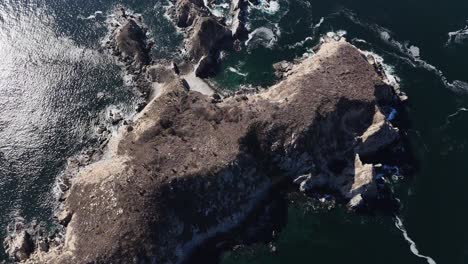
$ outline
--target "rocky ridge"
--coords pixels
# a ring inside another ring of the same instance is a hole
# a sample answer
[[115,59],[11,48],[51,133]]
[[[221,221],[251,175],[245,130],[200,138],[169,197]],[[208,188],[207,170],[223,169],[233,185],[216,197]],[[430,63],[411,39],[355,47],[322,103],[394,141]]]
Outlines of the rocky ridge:
[[[380,196],[378,165],[366,164],[361,160],[388,150],[399,141],[399,130],[388,121],[382,112],[383,107],[398,103],[399,98],[391,86],[384,83],[382,74],[354,47],[343,40],[326,40],[314,56],[284,67],[281,81],[266,91],[239,94],[223,98],[194,91],[195,82],[183,76],[193,68],[189,66],[164,63],[152,64],[148,53],[150,46],[140,19],[121,10],[121,22],[115,28],[107,45],[145,87],[141,89],[149,101],[134,122],[120,128],[119,137],[112,138],[103,157],[81,169],[64,199],[58,219],[64,229],[62,241],[49,247],[40,247],[23,227],[16,236],[8,238],[6,243],[14,259],[31,263],[179,263],[189,260],[192,251],[206,240],[235,227],[245,219],[267,195],[279,181],[294,181],[304,192],[326,191],[334,194],[348,204],[352,210],[371,206]],[[183,27],[188,40],[185,44],[190,63],[198,63],[194,70],[201,76],[217,64],[220,50],[231,47],[237,36],[227,25],[210,15],[203,2],[183,0],[175,3],[171,15],[178,26]],[[234,1],[231,10],[238,10],[239,5]]]

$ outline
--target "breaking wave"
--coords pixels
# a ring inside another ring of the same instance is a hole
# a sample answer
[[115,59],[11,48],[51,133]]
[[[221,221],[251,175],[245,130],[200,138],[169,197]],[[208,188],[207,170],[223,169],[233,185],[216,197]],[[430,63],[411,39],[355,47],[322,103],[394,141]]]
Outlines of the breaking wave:
[[278,12],[280,9],[280,5],[278,1],[271,1],[261,0],[257,5],[250,3],[250,9],[254,9],[259,10],[265,13],[272,15],[278,13]]
[[454,31],[448,33],[448,38],[446,44],[446,46],[453,44],[462,44],[468,41],[468,25],[467,25],[462,29]]
[[[446,78],[443,72],[421,58],[420,48],[412,44],[408,41],[404,41],[402,42],[395,39],[391,31],[378,25],[365,22],[359,19],[351,10],[343,9],[338,13],[343,15],[349,19],[354,23],[370,30],[381,38],[380,39],[403,55],[401,58],[415,67],[421,67],[436,74],[441,80],[445,87],[456,93],[461,93],[468,94],[468,83],[461,80],[454,80],[451,82]],[[457,31],[457,34],[468,34],[468,26],[463,30]]]
[[103,16],[103,12],[101,11],[97,11],[92,15],[87,16],[89,17],[80,16],[82,15],[78,16],[79,19],[86,20],[91,20],[95,19],[100,16]]
[[249,34],[248,40],[244,43],[250,48],[253,48],[259,46],[263,46],[267,48],[271,48],[275,45],[278,40],[278,36],[274,33],[272,29],[265,27],[259,27]]

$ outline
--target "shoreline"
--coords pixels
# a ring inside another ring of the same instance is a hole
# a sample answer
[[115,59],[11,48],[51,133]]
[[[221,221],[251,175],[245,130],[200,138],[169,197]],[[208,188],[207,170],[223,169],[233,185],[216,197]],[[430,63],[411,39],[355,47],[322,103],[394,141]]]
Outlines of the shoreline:
[[[177,72],[174,68],[170,69],[167,65],[158,65],[166,68],[166,74],[172,70],[174,71],[173,76],[171,81],[161,85],[161,92],[156,93],[156,96],[151,97],[152,92],[148,92],[147,88],[148,86],[148,80],[143,80],[138,78],[145,78],[141,72],[137,77],[137,80],[140,80],[140,84],[144,83],[142,87],[144,89],[142,93],[146,98],[146,100],[151,99],[146,106],[142,107],[141,112],[135,116],[133,122],[125,126],[119,127],[119,136],[113,136],[108,144],[106,142],[104,148],[108,150],[102,154],[101,159],[105,154],[111,161],[113,156],[119,156],[122,152],[126,152],[126,150],[118,147],[129,134],[137,134],[141,132],[140,136],[136,136],[133,140],[141,140],[145,135],[146,131],[150,128],[156,126],[158,121],[160,124],[163,116],[154,116],[155,120],[147,117],[152,116],[153,112],[160,113],[159,110],[154,110],[151,105],[161,101],[161,100],[165,100],[165,96],[172,93],[187,93],[192,94],[194,93],[189,91],[197,91],[197,89],[186,89],[186,84],[183,84],[184,79],[190,87],[192,87],[195,73],[193,72],[188,75],[192,78],[182,78],[187,74],[183,74],[179,77]],[[285,95],[283,91],[273,88],[279,86],[284,86],[282,81],[277,84],[271,89],[260,93],[261,97],[254,94],[240,94],[226,97],[225,99],[214,97],[215,92],[210,91],[204,84],[194,85],[199,87],[198,91],[202,91],[204,95],[212,96],[215,104],[218,104],[222,107],[230,104],[237,105],[237,107],[244,107],[243,101],[253,101],[253,103],[259,102],[262,106],[263,104],[267,107],[268,111],[272,111],[268,105],[267,101],[277,104],[283,104],[287,105],[291,103],[287,102],[294,99],[302,90],[296,87],[292,94]],[[75,253],[71,253],[77,250],[75,240],[78,235],[76,234],[72,235],[74,228],[72,226],[77,224],[77,218],[66,214],[65,217],[60,217],[64,220],[70,218],[69,223],[65,224],[67,230],[66,237],[66,241],[63,245],[63,249],[57,249],[56,253],[60,255],[53,256],[53,250],[48,253],[33,255],[29,262],[30,263],[35,263],[34,261],[47,259],[50,261],[65,261],[64,264],[71,260],[68,258]],[[96,162],[91,161],[87,167],[79,173],[87,175],[87,178],[91,178],[89,173],[93,171],[101,176],[93,177],[93,180],[89,182],[84,180],[83,176],[78,176],[76,180],[82,182],[86,182],[86,184],[97,184],[104,180],[104,182],[109,182],[111,178],[105,179],[100,177],[104,176],[103,172],[96,171],[96,167],[110,167],[102,164],[109,160],[102,160],[102,159]],[[305,71],[302,65],[305,62],[313,61],[315,57],[303,59],[303,61],[293,66],[292,73],[288,73],[292,76],[301,74],[297,72]],[[130,161],[125,159],[118,161],[123,167],[116,166],[111,163],[111,167],[116,170],[114,174],[119,174],[119,171],[125,170],[126,167]],[[292,164],[290,160],[284,160],[278,166],[283,169],[287,167],[302,166],[302,164]],[[364,166],[366,171],[364,177],[367,179],[361,179],[358,181],[369,181],[367,174],[372,173],[373,168],[361,163],[360,166]],[[205,236],[205,240],[214,236],[220,230],[215,227],[211,233],[209,231],[204,234],[201,234],[201,237]],[[310,75],[320,71],[321,65],[316,63],[312,64],[316,69],[307,71]],[[334,52],[327,53],[326,50],[320,49],[319,51],[325,58],[334,56]],[[334,46],[333,42],[327,42],[322,45]],[[288,144],[294,145],[294,134],[292,134],[293,138]],[[177,255],[179,260],[183,259],[182,255],[188,255],[186,254]],[[254,208],[256,203],[254,198],[253,204],[249,205]],[[227,222],[221,220],[220,222],[221,226]],[[135,70],[131,67],[134,67],[132,62],[131,64],[130,70]],[[236,226],[236,223],[233,223],[230,229]],[[197,95],[193,95],[197,98],[204,98]],[[303,183],[311,179],[310,177],[301,183]],[[197,240],[195,235],[191,241]],[[190,248],[196,247],[196,245],[188,246]],[[350,44],[336,44],[345,46]],[[292,78],[285,78],[286,82]],[[249,104],[251,103],[246,103],[250,107],[255,107]],[[104,173],[110,177],[115,177],[106,173]],[[138,123],[135,127],[132,123]],[[298,169],[292,168],[292,172]],[[187,242],[186,245],[190,245],[191,242]],[[167,125],[161,124],[163,128]],[[183,83],[176,83],[180,80]],[[293,123],[299,120],[292,120]],[[363,197],[358,198],[362,201]],[[152,65],[147,63],[143,68],[147,65]],[[356,164],[360,164],[356,160]],[[180,87],[185,87],[184,90]],[[71,214],[73,215],[77,213],[76,212]],[[363,184],[370,184],[368,182]],[[172,95],[168,96],[172,98]],[[287,169],[291,171],[291,168]],[[300,175],[296,180],[300,178]],[[294,178],[290,179],[294,181]],[[360,189],[363,186],[359,186]],[[202,245],[202,242],[198,243]],[[384,122],[384,124],[388,124]]]

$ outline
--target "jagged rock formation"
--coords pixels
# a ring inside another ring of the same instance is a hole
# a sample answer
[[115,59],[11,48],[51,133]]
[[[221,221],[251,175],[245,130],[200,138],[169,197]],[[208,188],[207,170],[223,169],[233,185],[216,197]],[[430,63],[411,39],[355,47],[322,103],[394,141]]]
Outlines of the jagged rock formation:
[[180,1],[175,1],[175,5],[174,9],[170,10],[170,14],[178,27],[182,28],[186,28],[192,26],[196,18],[200,16],[208,16],[208,12],[205,8],[203,0],[178,0]]
[[[149,65],[153,63],[150,51],[154,44],[154,40],[148,38],[148,28],[144,25],[141,15],[136,15],[122,7],[115,11],[110,22],[110,31],[104,47],[110,51],[116,58],[128,77],[126,85],[134,86],[139,93],[141,101],[138,103],[137,110],[139,111],[146,105],[152,91],[151,90],[150,84],[143,73]],[[116,122],[120,122],[117,117]]]
[[231,20],[231,26],[232,36],[236,39],[242,39],[246,37],[248,32],[245,25],[246,21],[247,11],[246,11],[248,4],[249,3],[245,0],[235,0],[231,2],[230,10]]
[[176,0],[173,7],[168,11],[176,26],[182,29],[186,37],[185,46],[187,53],[188,59],[195,67],[196,76],[203,78],[214,76],[217,73],[220,62],[220,52],[225,50],[240,49],[240,41],[246,37],[248,32],[245,26],[247,2],[243,0],[233,1],[231,5],[229,23],[212,15],[202,0],[193,1],[187,0]]
[[132,58],[137,64],[141,65],[145,65],[149,64],[150,60],[145,42],[146,38],[146,35],[142,28],[131,18],[121,29],[118,33],[116,37],[117,46],[119,50],[124,54],[122,55]]
[[61,215],[62,223],[66,226],[65,241],[61,246],[50,249],[48,253],[36,252],[27,263],[179,263],[187,258],[193,248],[207,239],[236,226],[249,214],[276,182],[283,180],[295,180],[304,189],[322,188],[331,190],[350,202],[351,207],[361,206],[375,198],[378,191],[374,166],[362,163],[359,155],[383,150],[398,138],[398,132],[381,115],[378,102],[389,102],[397,99],[389,86],[383,84],[382,78],[356,48],[343,41],[323,43],[317,54],[292,67],[283,81],[261,93],[235,96],[220,100],[190,90],[190,85],[174,73],[157,96],[147,105],[133,125],[121,128],[120,138],[114,138],[104,158],[81,171],[69,192]]
[[5,244],[6,252],[8,255],[12,256],[14,260],[19,261],[23,261],[27,260],[29,256],[32,252],[34,248],[31,236],[26,230],[22,230],[17,232],[15,237],[10,237],[9,239],[11,240],[6,240]]

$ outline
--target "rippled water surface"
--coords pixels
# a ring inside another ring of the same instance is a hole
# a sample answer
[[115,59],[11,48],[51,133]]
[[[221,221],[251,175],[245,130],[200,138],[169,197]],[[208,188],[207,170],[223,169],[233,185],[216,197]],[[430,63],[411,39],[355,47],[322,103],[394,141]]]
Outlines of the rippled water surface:
[[[272,253],[267,245],[252,245],[224,255],[223,263],[417,263],[468,264],[468,149],[468,34],[468,0],[359,1],[277,0],[251,8],[249,27],[251,31],[247,49],[237,54],[227,53],[222,72],[213,80],[228,89],[238,89],[240,85],[269,85],[273,83],[272,63],[310,55],[312,48],[326,32],[341,32],[351,42],[360,48],[378,54],[400,80],[401,88],[411,97],[407,107],[411,129],[407,132],[411,147],[418,162],[414,175],[402,175],[391,183],[403,207],[400,216],[357,216],[348,214],[342,209],[315,209],[306,198],[290,205],[287,225],[274,242],[278,252]],[[52,186],[57,176],[63,169],[67,158],[82,150],[93,136],[95,126],[110,107],[118,107],[130,114],[136,100],[130,88],[124,85],[122,73],[112,58],[100,49],[100,43],[107,32],[106,18],[119,3],[143,14],[156,42],[154,56],[169,57],[176,51],[181,38],[163,16],[165,1],[142,1],[2,0],[0,7],[0,237],[5,234],[6,225],[14,215],[50,222],[53,206]],[[223,12],[222,6],[213,12]]]
[[[106,18],[118,2],[92,1],[29,1],[5,0],[0,2],[0,210],[0,235],[3,241],[7,224],[16,216],[50,222],[54,206],[53,185],[58,174],[63,170],[67,158],[76,154],[90,143],[93,137],[96,122],[101,120],[109,107],[116,107],[127,113],[131,113],[135,99],[131,89],[123,84],[123,77],[119,67],[115,63],[113,58],[100,50],[102,40],[107,32]],[[148,2],[140,5],[128,3],[130,7],[142,9],[142,13],[147,14],[149,24],[155,33],[167,32],[168,23],[160,24],[162,10],[157,2]],[[157,57],[171,52],[172,46],[167,44],[177,41],[170,38],[170,34],[161,34],[156,38],[161,45],[154,52]]]

